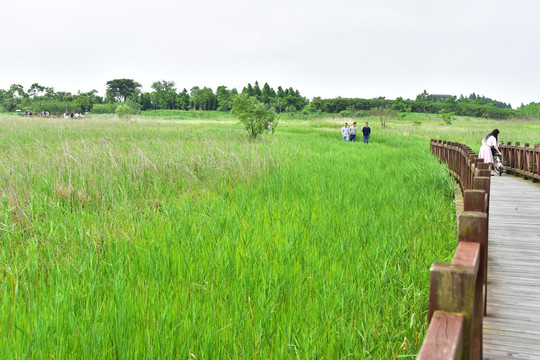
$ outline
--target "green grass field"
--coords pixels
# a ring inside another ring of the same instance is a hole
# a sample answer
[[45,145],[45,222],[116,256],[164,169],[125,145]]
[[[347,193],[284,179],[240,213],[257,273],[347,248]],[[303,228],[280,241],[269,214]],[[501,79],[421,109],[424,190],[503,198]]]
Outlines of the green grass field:
[[[491,130],[493,122],[456,121],[452,126],[442,126],[435,120],[418,126],[405,122],[390,122],[384,131],[373,121],[372,145],[340,142],[339,128],[343,118],[281,121],[276,133],[252,142],[238,123],[231,118],[189,119],[136,118],[123,122],[110,117],[90,117],[81,121],[5,117],[0,117],[0,244],[0,334],[0,357],[7,359],[47,358],[144,359],[260,359],[413,358],[418,351],[426,329],[429,269],[434,261],[449,261],[455,248],[456,229],[453,199],[453,181],[429,151],[429,137],[480,141],[481,135]],[[502,137],[521,123],[500,124]],[[528,122],[520,140],[524,142],[536,125]]]

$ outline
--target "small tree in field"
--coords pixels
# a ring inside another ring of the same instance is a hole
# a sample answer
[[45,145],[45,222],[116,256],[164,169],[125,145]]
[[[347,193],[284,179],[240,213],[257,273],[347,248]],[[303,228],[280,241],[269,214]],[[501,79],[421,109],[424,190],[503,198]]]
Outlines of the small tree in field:
[[440,114],[443,120],[446,125],[452,125],[452,120],[453,122],[454,118],[455,113],[453,112],[447,112],[441,111]]
[[116,116],[123,120],[128,120],[130,117],[131,113],[131,109],[128,105],[124,104],[122,104],[117,107],[115,111]]
[[274,111],[268,108],[262,103],[255,98],[244,93],[236,96],[233,101],[232,112],[241,122],[245,127],[250,136],[254,139],[260,134],[267,131],[271,131],[273,132],[277,124]]
[[385,108],[386,107],[378,106],[380,107],[373,108],[368,111],[371,116],[378,117],[380,121],[382,129],[386,127],[386,119],[389,118],[393,118],[397,117],[398,112],[397,111]]

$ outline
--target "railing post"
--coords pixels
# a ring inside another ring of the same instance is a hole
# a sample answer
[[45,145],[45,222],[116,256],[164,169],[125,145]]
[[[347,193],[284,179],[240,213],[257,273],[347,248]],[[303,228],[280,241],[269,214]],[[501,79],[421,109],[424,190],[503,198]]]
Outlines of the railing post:
[[491,171],[489,168],[489,164],[485,163],[480,163],[479,165],[478,163],[478,168],[476,170],[475,176],[480,177],[490,177],[491,175]]
[[[482,294],[482,300],[480,303],[478,311],[485,316],[487,313],[487,270],[488,248],[488,218],[487,213],[483,212],[469,211],[465,210],[459,215],[458,222],[458,241],[462,242],[477,242],[480,246],[480,259],[479,266],[480,294]],[[480,204],[481,208],[486,205]],[[466,204],[464,208],[469,208]],[[467,205],[467,200],[464,201]],[[473,196],[477,196],[475,193]]]
[[524,180],[528,180],[530,176],[529,172],[531,172],[531,169],[529,168],[530,162],[530,151],[528,150],[529,146],[529,142],[524,144],[523,153],[523,176]]
[[514,172],[514,176],[518,176],[520,175],[521,165],[521,155],[519,147],[520,147],[520,142],[516,142],[514,148],[514,167],[515,171]]
[[[474,260],[471,266],[464,265],[471,257],[478,260],[479,254],[479,244],[475,243],[460,243],[452,264],[435,262],[430,270],[430,293],[428,317],[428,321],[431,322],[435,311],[440,310],[452,313],[461,313],[464,317],[464,344],[463,359],[481,359],[481,347],[477,348],[481,343],[481,332],[479,333],[477,323],[473,318],[475,314],[476,302],[475,298],[482,295],[475,296],[475,292],[477,287],[477,281],[478,261]],[[479,317],[481,322],[481,313],[476,313]]]
[[472,189],[473,187],[474,171],[474,167],[476,156],[476,154],[471,154],[469,155],[468,170],[468,184],[467,189]]
[[486,192],[488,201],[487,200],[486,208],[486,212],[489,212],[489,204],[490,184],[490,177],[483,177],[475,176],[473,179],[473,189],[479,190],[483,190]]
[[483,190],[477,190],[472,189],[464,191],[464,211],[486,212],[486,192]]
[[534,161],[533,178],[533,182],[540,180],[540,149],[538,145],[539,144],[534,144]]
[[509,170],[510,172],[515,173],[515,155],[513,147],[511,142],[507,142],[507,150],[506,154],[507,158],[507,164],[506,168],[508,174]]

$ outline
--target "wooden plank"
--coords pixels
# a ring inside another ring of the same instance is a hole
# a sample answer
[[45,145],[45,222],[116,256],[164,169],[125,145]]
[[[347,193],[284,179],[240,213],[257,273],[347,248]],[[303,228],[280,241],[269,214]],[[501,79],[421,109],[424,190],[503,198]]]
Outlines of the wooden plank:
[[[514,294],[518,291],[522,291],[519,297],[531,298],[537,301],[540,297],[540,288],[529,287],[525,289],[519,287],[512,284],[503,286],[492,286],[489,292],[493,291],[493,295],[495,296],[499,295],[500,296],[506,293],[510,296],[515,296]],[[488,285],[497,285],[492,283],[488,283]]]
[[493,297],[490,297],[489,310],[488,312],[489,316],[497,317],[497,314],[508,314],[512,315],[516,318],[523,319],[527,319],[533,321],[540,320],[540,316],[538,313],[540,307],[537,305],[531,305],[527,306],[525,310],[523,308],[520,304],[523,300],[515,298],[511,299],[501,299],[499,298],[495,300]]
[[494,351],[496,350],[492,351],[488,354],[484,356],[484,360],[506,359],[510,358],[512,359],[516,359],[527,360],[534,359],[539,360],[534,356],[536,355],[530,355],[517,352],[510,352],[502,350],[500,351]]
[[490,350],[485,351],[483,358],[485,360],[513,359],[530,360],[538,360],[538,355],[533,353],[533,354],[528,353],[517,349],[509,349],[501,348],[500,344],[496,343],[492,344],[488,342],[485,347],[486,347]]
[[[532,336],[537,338],[535,339],[540,339],[540,329],[530,327],[530,322],[517,319],[509,321],[509,319],[488,316],[484,318],[485,329],[489,329],[490,332],[495,332],[500,331],[505,332],[526,334],[524,335],[528,336]],[[505,329],[501,330],[502,326]]]
[[[536,268],[536,263],[540,257],[540,251],[533,247],[524,247],[512,254],[512,257],[519,259],[524,265],[526,267],[533,265],[533,268]],[[493,252],[488,255],[489,256],[490,266],[493,266],[494,271],[501,260],[504,264],[504,261],[509,257],[508,253],[513,251],[513,246],[515,246],[515,243],[497,243],[497,248]],[[521,266],[517,265],[517,268],[522,268]]]
[[[506,281],[511,282],[517,285],[525,283],[528,284],[538,284],[540,281],[540,274],[525,273],[517,271],[508,272],[504,270],[500,270],[498,271],[492,271],[490,274],[490,281],[494,281],[496,279],[500,281]],[[511,281],[515,278],[515,282]],[[527,269],[523,271],[528,271]]]
[[528,336],[524,334],[511,334],[502,332],[502,333],[493,334],[492,340],[493,344],[510,341],[510,346],[505,346],[506,349],[510,349],[512,347],[517,350],[523,351],[525,350],[532,355],[533,354],[537,354],[540,350],[540,343],[537,337],[533,336]]
[[515,277],[509,276],[496,275],[492,275],[488,273],[488,287],[489,285],[493,286],[493,283],[497,282],[500,283],[504,284],[504,286],[506,286],[510,284],[519,285],[523,287],[525,286],[534,287],[538,286],[538,282],[534,280],[526,279],[520,279],[522,278],[516,279]]
[[484,342],[495,345],[497,344],[501,345],[501,349],[511,349],[515,351],[520,351],[525,352],[532,355],[540,353],[540,342],[532,340],[527,339],[523,340],[516,336],[510,336],[510,341],[506,340],[504,335],[497,334],[499,335],[494,336],[492,340],[488,340]]

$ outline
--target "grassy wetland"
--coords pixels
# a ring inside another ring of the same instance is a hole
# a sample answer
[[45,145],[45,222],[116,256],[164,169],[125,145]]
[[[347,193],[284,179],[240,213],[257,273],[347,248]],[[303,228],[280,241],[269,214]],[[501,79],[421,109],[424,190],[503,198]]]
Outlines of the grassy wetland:
[[[429,269],[433,262],[451,259],[456,236],[452,178],[429,152],[429,137],[441,137],[473,145],[497,123],[506,140],[503,123],[457,121],[449,127],[435,120],[416,125],[406,121],[391,123],[383,130],[373,121],[372,145],[339,141],[340,119],[281,121],[276,133],[251,142],[236,121],[230,118],[190,119],[145,118],[124,122],[108,116],[81,120],[33,119],[0,116],[0,320],[0,357],[7,359],[46,358],[83,358],[310,359],[415,357],[426,329]],[[540,132],[534,123],[527,123],[523,137],[508,140],[527,142],[526,137]]]

